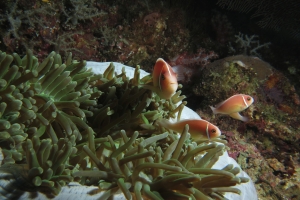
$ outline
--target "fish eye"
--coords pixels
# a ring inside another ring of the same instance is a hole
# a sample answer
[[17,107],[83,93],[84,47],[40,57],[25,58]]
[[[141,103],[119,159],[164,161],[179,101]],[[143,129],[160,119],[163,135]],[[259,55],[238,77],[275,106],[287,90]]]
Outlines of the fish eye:
[[248,95],[247,100],[248,101],[252,100],[251,99]]
[[213,129],[212,128],[211,133],[216,133],[216,131],[217,130]]
[[165,80],[165,77],[163,73],[161,76],[162,81],[163,80]]

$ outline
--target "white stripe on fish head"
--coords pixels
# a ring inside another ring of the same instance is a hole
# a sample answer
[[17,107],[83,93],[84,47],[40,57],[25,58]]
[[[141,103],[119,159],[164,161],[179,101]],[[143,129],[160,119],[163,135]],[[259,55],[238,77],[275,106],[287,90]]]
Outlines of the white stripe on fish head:
[[208,132],[209,123],[207,122],[206,128],[206,132],[208,139],[209,140],[210,140],[209,131]]
[[163,61],[165,65],[164,64],[160,72],[159,79],[159,86],[160,90],[162,90],[161,83],[161,78],[165,79],[164,74],[161,72],[165,69],[163,68],[166,67],[168,72],[168,75],[171,76],[172,76],[172,74],[170,70],[170,68],[171,66],[167,63],[164,61]]
[[159,74],[159,81],[158,85],[160,90],[162,91],[161,82],[161,78],[163,74],[162,75],[163,68],[162,66],[160,73]]
[[247,109],[249,106],[246,101],[244,97],[245,96],[242,96],[244,103],[246,106]]
[[168,63],[165,63],[168,71],[169,75],[172,76],[172,74],[170,70],[170,66],[171,67]]

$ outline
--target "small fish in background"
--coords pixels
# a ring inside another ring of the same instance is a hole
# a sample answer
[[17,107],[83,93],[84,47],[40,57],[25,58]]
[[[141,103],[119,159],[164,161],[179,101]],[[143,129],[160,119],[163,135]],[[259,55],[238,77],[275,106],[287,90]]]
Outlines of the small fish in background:
[[178,88],[178,84],[176,74],[168,63],[161,58],[157,59],[157,60],[153,70],[152,76],[153,78],[153,85],[142,85],[143,88],[153,90],[160,98],[165,99],[170,99],[177,89]]
[[234,95],[226,100],[220,103],[215,107],[210,106],[214,114],[227,114],[233,118],[236,119],[246,122],[249,120],[248,118],[243,116],[238,113],[249,107],[254,101],[253,97],[243,94],[236,94],[238,95]]
[[221,135],[221,132],[218,127],[205,120],[199,119],[195,119],[181,120],[174,123],[169,122],[167,119],[160,119],[155,122],[162,126],[168,129],[170,129],[179,133],[183,133],[182,132],[186,124],[190,125],[189,126],[189,132],[191,136],[195,141],[205,139],[209,139],[217,137]]

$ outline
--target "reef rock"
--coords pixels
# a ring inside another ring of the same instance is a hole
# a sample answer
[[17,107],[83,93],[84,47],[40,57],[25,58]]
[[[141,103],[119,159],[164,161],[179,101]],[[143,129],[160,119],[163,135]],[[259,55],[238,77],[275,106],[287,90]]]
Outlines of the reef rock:
[[[274,68],[268,63],[256,57],[239,55],[221,59],[209,64],[206,68],[201,71],[193,83],[193,89],[194,95],[198,100],[193,106],[197,113],[203,118],[217,125],[226,136],[230,149],[228,152],[250,176],[255,183],[259,198],[274,199],[300,199],[299,174],[299,145],[300,137],[299,133],[300,127],[299,121],[300,105],[300,99],[295,88],[284,74]],[[245,123],[231,118],[225,115],[214,115],[209,108],[235,94],[250,94],[254,99],[254,104],[240,114],[249,117],[249,122]]]

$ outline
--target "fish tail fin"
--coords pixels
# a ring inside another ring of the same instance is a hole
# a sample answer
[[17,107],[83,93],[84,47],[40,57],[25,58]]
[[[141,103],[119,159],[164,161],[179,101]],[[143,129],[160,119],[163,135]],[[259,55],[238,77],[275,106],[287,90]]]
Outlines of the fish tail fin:
[[209,106],[213,112],[213,114],[217,114],[216,108],[212,106]]
[[246,122],[249,121],[249,118],[244,116],[240,115],[240,113],[236,112],[234,113],[229,114],[232,118]]

